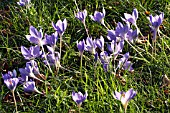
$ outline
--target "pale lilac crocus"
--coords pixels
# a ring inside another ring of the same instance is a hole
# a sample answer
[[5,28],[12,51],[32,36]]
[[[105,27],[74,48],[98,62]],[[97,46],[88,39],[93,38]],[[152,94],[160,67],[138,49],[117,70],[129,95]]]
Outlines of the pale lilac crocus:
[[80,55],[82,55],[85,49],[85,42],[83,38],[83,41],[79,41],[79,43],[77,40],[76,44],[77,42],[77,47],[80,53]]
[[88,95],[87,90],[84,95],[80,92],[76,93],[75,92],[74,90],[72,93],[72,99],[77,103],[78,107],[80,107],[83,101],[84,102],[87,98]]
[[96,50],[95,50],[97,46],[96,47],[96,43],[95,39],[93,40],[92,41],[92,37],[87,37],[86,42],[86,46],[85,50],[91,52],[93,54],[97,53],[96,52]]
[[103,65],[103,68],[105,72],[107,72],[109,67],[110,59],[111,58],[106,51],[104,51],[100,53],[100,60]]
[[138,12],[136,8],[134,9],[133,10],[132,15],[127,13],[124,13],[125,20],[124,18],[123,20],[131,23],[136,26],[137,26],[136,23],[136,22],[138,18]]
[[39,32],[35,27],[31,26],[30,25],[29,31],[30,35],[26,35],[27,40],[28,40],[32,43],[36,44],[40,46],[42,46],[46,44],[46,40],[45,39],[41,39],[43,38],[43,33],[41,28]]
[[135,70],[132,68],[132,64],[131,61],[128,61],[129,57],[129,52],[128,52],[124,54],[122,58],[120,58],[119,62],[117,67],[120,69],[124,70],[128,70],[128,71],[132,72]]
[[93,15],[89,15],[93,21],[96,21],[102,24],[102,25],[106,25],[104,23],[104,18],[106,13],[104,8],[103,7],[103,12],[101,12],[95,11],[94,13],[94,17]]
[[38,57],[42,54],[42,51],[40,51],[40,46],[36,45],[37,46],[31,46],[28,50],[26,47],[22,46],[21,47],[21,52],[25,59],[29,60],[34,59]]
[[107,36],[108,40],[112,41],[113,39],[116,43],[117,41],[117,35],[115,31],[116,30],[108,30],[108,32]]
[[20,1],[16,3],[21,6],[25,6],[29,4],[31,0],[18,0]]
[[58,32],[58,34],[62,36],[64,33],[67,27],[67,20],[65,18],[62,23],[61,19],[60,21],[59,19],[56,24],[52,22],[52,25],[54,29]]
[[102,51],[104,51],[104,40],[103,36],[100,36],[100,39],[97,39],[96,42],[97,47]]
[[19,79],[17,78],[8,78],[10,79],[5,79],[4,82],[8,88],[9,89],[12,91],[14,91],[15,90],[17,85],[19,81]]
[[125,110],[126,113],[127,106],[129,101],[135,97],[137,93],[138,92],[134,91],[132,88],[130,89],[126,92],[120,91],[122,92],[117,92],[116,90],[113,94],[113,97],[118,100],[120,100]]
[[111,44],[107,44],[107,47],[110,53],[111,52],[113,56],[114,54],[114,59],[116,59],[116,57],[120,54],[118,53],[122,52],[124,45],[124,41],[116,42],[113,40],[112,40]]
[[12,78],[16,78],[17,74],[16,70],[14,69],[11,73],[11,71],[6,72],[8,73],[2,74],[2,77],[4,80]]
[[76,14],[75,15],[76,18],[80,20],[83,24],[85,24],[85,20],[87,15],[87,10],[85,8],[84,11],[80,12],[79,12]]
[[132,43],[137,39],[139,32],[139,30],[138,29],[134,30],[130,29],[128,32],[126,37],[128,41]]
[[24,85],[23,84],[24,90],[24,92],[31,93],[32,92],[36,92],[40,94],[44,94],[38,90],[35,85],[35,82],[31,80],[30,81],[26,81]]
[[158,16],[159,15],[154,16],[150,15],[148,18],[151,24],[151,26],[150,26],[153,33],[153,39],[152,37],[153,41],[156,41],[157,32],[159,32],[159,27],[162,23],[164,18],[164,13],[162,13]]

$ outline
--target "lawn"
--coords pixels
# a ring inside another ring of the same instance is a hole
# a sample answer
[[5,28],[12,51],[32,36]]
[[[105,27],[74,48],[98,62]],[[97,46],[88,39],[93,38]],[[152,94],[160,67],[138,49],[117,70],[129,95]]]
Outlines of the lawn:
[[[108,112],[119,113],[170,113],[170,21],[170,4],[169,0],[96,0],[31,0],[31,2],[22,6],[18,5],[19,0],[0,0],[0,71],[1,75],[0,87],[0,113],[12,112],[25,113],[27,112],[32,113],[56,113],[60,112],[65,113],[75,113],[79,112],[86,113],[104,113]],[[133,16],[131,12],[138,13],[138,17],[134,23],[130,20],[126,19],[125,15],[129,14]],[[151,23],[149,17],[159,15],[158,23]],[[80,102],[76,101],[78,97],[74,97],[80,92],[85,96],[80,99]],[[95,11],[99,11],[97,18],[93,17]],[[78,15],[78,11],[83,12],[83,16]],[[135,35],[131,35],[129,31],[134,31]],[[88,16],[84,16],[85,12],[85,8]],[[162,21],[160,17],[164,14]],[[62,25],[58,26],[59,21]],[[128,92],[123,94],[121,91]],[[33,83],[33,86],[27,86]],[[5,79],[6,75],[9,78]],[[156,25],[157,29],[153,26]]]

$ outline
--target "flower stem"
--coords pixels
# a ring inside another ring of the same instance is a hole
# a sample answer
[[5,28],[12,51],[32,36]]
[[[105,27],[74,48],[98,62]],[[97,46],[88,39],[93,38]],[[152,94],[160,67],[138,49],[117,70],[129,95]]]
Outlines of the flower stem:
[[62,42],[62,35],[60,35],[60,57],[61,59],[61,54]]
[[82,76],[82,62],[83,54],[80,55],[81,58],[80,61],[81,59],[80,64],[80,72]]
[[14,90],[12,90],[12,93],[15,105],[16,111],[16,113],[18,113],[16,100],[15,97]]
[[85,28],[88,38],[89,36],[88,30],[85,23],[85,22],[83,24]]
[[49,63],[47,59],[47,57],[45,53],[45,51],[43,45],[41,47],[44,54],[45,59],[47,62],[47,64],[49,68],[51,73],[53,73]]

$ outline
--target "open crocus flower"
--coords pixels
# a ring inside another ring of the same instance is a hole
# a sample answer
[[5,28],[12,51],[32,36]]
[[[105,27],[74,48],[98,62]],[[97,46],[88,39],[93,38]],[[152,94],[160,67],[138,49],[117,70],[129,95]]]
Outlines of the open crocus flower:
[[117,35],[115,31],[113,30],[108,30],[108,32],[107,36],[108,40],[112,41],[113,39],[116,43],[117,41]]
[[87,95],[87,90],[84,95],[80,92],[76,93],[73,91],[72,93],[72,97],[75,102],[77,103],[78,107],[80,107],[83,101],[87,99],[88,93]]
[[152,26],[150,26],[153,33],[153,41],[157,41],[156,40],[157,31],[159,31],[159,27],[162,23],[164,18],[164,13],[162,13],[158,16],[159,15],[154,16],[150,15],[148,18]]
[[125,19],[122,20],[127,21],[131,23],[136,26],[136,22],[138,18],[138,12],[136,8],[134,9],[133,10],[132,15],[130,14],[124,13],[124,15]]
[[103,13],[101,12],[96,11],[94,12],[94,16],[90,15],[89,15],[93,21],[96,21],[104,25],[104,18],[106,13],[104,7],[103,9]]
[[138,29],[134,30],[134,32],[131,28],[128,32],[126,37],[128,41],[130,41],[131,43],[135,42],[133,41],[136,40],[138,36],[139,32]]
[[130,89],[126,92],[122,92],[124,91],[118,92],[116,90],[114,94],[113,92],[113,97],[118,100],[120,100],[124,107],[124,108],[126,112],[127,106],[129,101],[134,98],[135,95],[136,97],[137,92],[135,91],[131,88],[132,89]]
[[62,23],[61,19],[60,21],[59,19],[56,24],[52,22],[52,25],[55,30],[60,34],[58,35],[63,35],[63,34],[67,27],[67,20],[65,18]]
[[4,82],[8,88],[12,91],[14,91],[15,90],[17,85],[19,81],[19,79],[17,78],[8,78],[10,79],[5,79]]
[[16,3],[21,6],[25,6],[29,4],[31,0],[18,0],[20,1]]
[[97,47],[102,51],[104,51],[104,40],[103,36],[100,36],[100,39],[97,39],[96,42]]
[[28,50],[26,47],[22,46],[21,47],[21,52],[25,59],[30,60],[30,59],[34,59],[38,57],[42,54],[42,51],[40,51],[40,46],[36,45],[38,46],[31,46]]
[[80,12],[79,12],[74,16],[81,21],[82,21],[83,24],[85,24],[85,20],[87,15],[87,10],[85,8],[84,11]]
[[97,53],[96,52],[96,50],[95,50],[97,46],[96,47],[96,43],[95,39],[93,40],[92,41],[92,37],[87,37],[86,42],[86,46],[85,50],[91,52],[93,54]]
[[24,89],[24,92],[30,92],[28,93],[32,92],[36,92],[40,94],[44,94],[42,92],[38,91],[36,87],[35,86],[35,82],[31,80],[32,81],[25,81],[27,82],[23,85]]
[[31,26],[30,25],[29,33],[30,31],[30,35],[26,35],[26,37],[30,42],[38,45],[41,46],[46,44],[46,40],[41,38],[43,38],[43,35],[42,30],[41,28],[39,32],[35,27]]
[[82,55],[85,49],[85,42],[83,38],[83,41],[79,41],[79,43],[77,40],[77,47],[80,53],[80,55]]
[[46,43],[53,47],[54,47],[58,39],[58,32],[56,32],[51,35],[49,35],[45,34]]

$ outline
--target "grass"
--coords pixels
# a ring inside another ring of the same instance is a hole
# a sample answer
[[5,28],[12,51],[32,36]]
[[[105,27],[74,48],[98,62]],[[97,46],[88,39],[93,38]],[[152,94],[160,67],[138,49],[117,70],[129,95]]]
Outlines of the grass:
[[[137,23],[143,35],[151,38],[151,35],[149,31],[149,22],[146,17],[149,16],[144,12],[148,11],[154,15],[164,11],[165,16],[161,32],[165,35],[161,35],[156,43],[156,54],[152,54],[152,48],[147,43],[143,44],[135,44],[134,47],[139,47],[145,50],[143,53],[141,50],[142,57],[130,46],[126,42],[122,53],[129,51],[130,53],[130,60],[134,63],[133,66],[135,70],[133,73],[126,72],[121,72],[122,77],[125,79],[126,83],[124,86],[119,78],[118,80],[112,72],[104,72],[102,65],[98,62],[96,68],[94,68],[94,57],[89,53],[84,51],[83,61],[82,74],[71,72],[61,69],[59,70],[58,75],[50,74],[50,72],[39,59],[36,60],[39,65],[40,72],[46,76],[50,86],[43,83],[35,85],[38,89],[38,90],[46,92],[46,96],[34,93],[30,95],[24,94],[22,85],[18,86],[15,93],[19,112],[38,112],[42,113],[47,112],[69,112],[78,111],[76,104],[72,99],[71,94],[73,90],[82,92],[83,94],[87,89],[88,93],[87,100],[82,104],[81,111],[91,113],[111,112],[115,113],[124,112],[121,103],[113,98],[112,94],[115,90],[120,91],[126,91],[131,88],[138,92],[135,98],[130,101],[127,109],[127,113],[169,113],[170,103],[169,95],[170,91],[169,87],[160,88],[162,81],[161,75],[165,74],[170,77],[170,47],[169,33],[170,29],[170,2],[167,0],[161,0],[157,1],[151,0],[149,2],[146,0],[117,0],[117,2],[111,0],[108,2],[100,0],[93,0],[89,1],[83,0],[77,0],[77,3],[80,10],[87,9],[88,15],[93,14],[95,10],[102,11],[103,6],[105,8],[106,12],[105,22],[109,29],[114,29],[117,22],[122,21],[123,13],[132,13],[133,8],[137,8],[139,12],[139,19]],[[32,25],[38,29],[42,28],[44,33],[50,34],[55,32],[51,24],[53,20],[56,24],[57,20],[66,18],[68,22],[68,26],[63,37],[63,42],[61,64],[63,67],[72,71],[80,71],[80,59],[77,47],[76,46],[76,41],[79,40],[86,39],[87,35],[82,23],[74,17],[74,12],[77,12],[75,3],[71,0],[33,0],[31,1],[33,5],[28,9],[18,6],[15,1],[4,1],[0,3],[0,59],[1,71],[3,70],[3,66],[6,61],[10,70],[16,69],[18,72],[18,76],[20,76],[18,69],[25,66],[26,61],[20,51],[21,45],[28,47],[31,45],[26,39],[25,35],[29,34],[29,26]],[[0,101],[1,99],[0,108],[2,113],[7,112],[15,112],[15,107],[11,97],[12,93],[7,94],[8,90],[2,79],[0,83],[1,86],[0,91]],[[87,27],[89,30],[89,34],[94,38],[99,38],[101,34],[106,40],[107,30],[101,25],[87,17],[86,19]],[[19,102],[16,91],[20,93],[23,103]],[[59,49],[59,40],[56,45]],[[6,98],[8,95],[8,102],[6,102]]]

